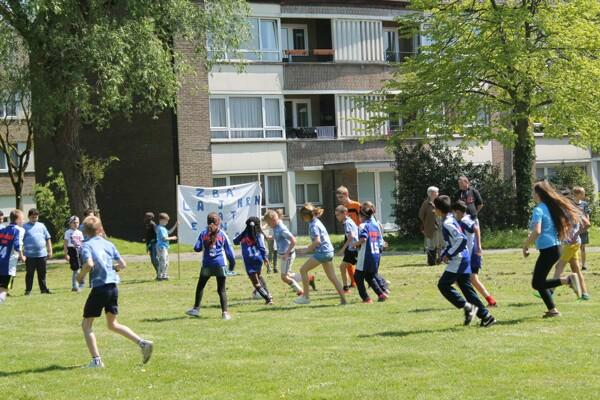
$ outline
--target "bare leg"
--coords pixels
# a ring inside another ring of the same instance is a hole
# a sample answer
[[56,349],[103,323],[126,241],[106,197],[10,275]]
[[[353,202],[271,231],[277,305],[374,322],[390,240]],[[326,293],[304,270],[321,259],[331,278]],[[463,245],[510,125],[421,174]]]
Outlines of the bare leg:
[[582,292],[583,293],[587,294],[588,293],[587,288],[582,270],[581,269],[577,260],[573,258],[573,259],[570,260],[570,265],[572,272],[576,274],[578,276]]
[[479,279],[478,274],[471,274],[471,275],[470,279],[472,284],[479,293],[485,298],[489,297],[491,295],[483,284]]
[[566,262],[561,259],[560,259],[556,265],[555,267],[554,278],[556,279],[560,278],[564,270],[564,268],[566,264]]
[[338,293],[340,297],[341,301],[342,304],[346,304],[346,299],[343,290],[342,286],[336,276],[335,271],[335,270],[331,261],[322,264],[325,272],[330,281],[332,282]]
[[92,328],[94,320],[94,318],[85,318],[82,322],[82,328],[87,347],[92,357],[96,358],[100,357],[99,352],[97,347],[96,338]]
[[587,245],[583,244],[580,246],[581,258],[581,265],[583,266],[587,266],[586,263],[586,246]]
[[300,269],[300,273],[302,278],[302,282],[304,294],[304,297],[308,299],[309,297],[309,293],[310,289],[308,272],[322,264],[312,257],[311,256],[304,264]]
[[348,283],[348,263],[344,262],[342,262],[339,266],[339,268],[342,280],[342,283],[344,287],[349,286]]
[[141,338],[132,331],[128,326],[122,325],[117,322],[116,315],[107,312],[106,315],[107,325],[108,329],[128,339],[137,344],[139,344]]
[[296,292],[300,292],[303,290],[302,289],[297,282],[286,273],[281,273],[281,279],[282,281],[296,290]]

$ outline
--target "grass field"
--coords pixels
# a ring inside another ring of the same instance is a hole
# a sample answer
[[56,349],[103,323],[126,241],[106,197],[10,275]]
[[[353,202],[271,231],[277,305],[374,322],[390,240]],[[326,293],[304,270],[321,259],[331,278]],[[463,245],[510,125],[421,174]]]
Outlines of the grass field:
[[[488,329],[462,326],[462,312],[452,308],[437,291],[436,284],[442,267],[422,267],[423,257],[404,256],[384,257],[382,272],[393,284],[389,302],[361,305],[356,294],[349,296],[351,304],[342,308],[322,272],[318,273],[318,289],[310,306],[294,306],[294,297],[274,275],[266,275],[277,305],[269,307],[250,299],[251,288],[245,275],[227,279],[232,321],[221,321],[214,281],[208,284],[200,320],[186,317],[183,312],[191,306],[198,272],[198,263],[182,264],[181,280],[154,283],[149,264],[133,264],[123,274],[120,289],[121,321],[157,344],[152,361],[142,368],[138,349],[128,341],[109,332],[101,319],[95,329],[106,370],[81,369],[90,360],[79,327],[81,310],[88,293],[70,293],[70,271],[66,265],[52,266],[47,282],[56,294],[23,296],[23,273],[19,271],[13,297],[0,307],[0,337],[3,343],[0,358],[0,391],[2,399],[295,399],[593,399],[599,394],[600,312],[600,274],[593,271],[600,257],[591,254],[592,271],[587,273],[592,301],[579,303],[567,288],[560,288],[555,299],[564,317],[551,320],[542,319],[543,303],[533,296],[529,284],[534,257],[524,261],[519,255],[487,255],[482,276],[501,306],[492,311],[500,323]],[[171,275],[177,277],[176,265],[171,266]]]

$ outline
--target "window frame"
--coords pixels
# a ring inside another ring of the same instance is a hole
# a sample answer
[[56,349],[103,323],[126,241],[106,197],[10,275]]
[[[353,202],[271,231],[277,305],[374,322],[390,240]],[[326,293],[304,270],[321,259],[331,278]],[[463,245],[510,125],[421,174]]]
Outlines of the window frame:
[[[322,205],[323,203],[322,187],[321,183],[318,183],[309,182],[305,183],[296,183],[296,190],[298,186],[302,186],[305,202],[309,202],[313,204],[314,205]],[[317,201],[311,201],[308,197],[308,185],[317,185],[318,189],[319,200]],[[299,207],[301,205],[297,203]]]
[[[217,142],[240,141],[248,142],[249,141],[262,141],[266,140],[275,141],[286,141],[284,106],[284,97],[281,95],[243,94],[239,95],[233,94],[231,95],[209,95],[209,129],[211,133],[211,141]],[[230,98],[261,98],[262,124],[262,128],[235,128],[231,127],[230,106]],[[214,99],[224,99],[225,101],[227,127],[213,127],[210,112],[210,101]],[[275,126],[267,125],[267,120],[265,104],[268,99],[274,99],[278,100],[279,106],[279,126]],[[257,131],[262,130],[262,137],[258,138],[234,138],[231,134],[232,131]],[[227,138],[216,138],[212,137],[212,131],[223,131],[227,132]],[[275,131],[281,131],[281,137],[268,137],[266,133]]]
[[[281,24],[280,28],[281,34],[281,38],[283,39],[283,30],[287,29],[288,32],[287,41],[284,46],[283,40],[281,44],[281,53],[283,58],[290,57],[285,54],[285,50],[304,50],[308,53],[306,54],[308,57],[310,51],[309,47],[308,34],[308,24],[285,24]],[[304,31],[304,43],[305,49],[295,49],[294,45],[294,41],[293,32],[294,29],[300,29]],[[289,45],[291,41],[291,46]]]
[[[383,40],[384,44],[384,60],[387,62],[398,62],[399,60],[399,28],[397,27],[384,27],[383,30],[384,36]],[[390,33],[390,32],[394,33],[395,38],[394,41],[393,45],[394,61],[387,61],[387,52],[385,47],[385,43],[388,37],[388,33]]]
[[[219,175],[213,176],[213,180],[216,178],[225,178],[226,182],[226,186],[231,186],[231,177],[236,176],[255,176],[261,183],[262,193],[262,197],[261,210],[281,208],[285,209],[285,199],[286,185],[285,174],[284,172],[278,173],[269,173],[263,174],[258,172],[254,174],[248,173],[239,174],[223,175]],[[281,177],[282,181],[282,195],[283,203],[268,203],[269,189],[269,181],[268,177]]]
[[[281,61],[280,55],[282,54],[281,31],[281,19],[273,17],[249,16],[246,19],[257,19],[258,23],[258,37],[259,49],[243,49],[241,48],[234,51],[224,51],[224,58],[217,61],[243,62],[248,63],[257,62],[273,62],[280,63]],[[277,50],[263,50],[262,30],[261,23],[264,20],[276,21],[275,38],[277,41]],[[219,50],[211,47],[208,38],[206,41],[207,53],[210,57],[211,52]],[[243,54],[254,53],[259,55],[259,59],[255,60],[246,58]],[[264,60],[264,53],[275,54],[276,58],[273,60]]]
[[313,127],[312,114],[312,106],[310,98],[304,98],[302,99],[284,99],[284,103],[287,102],[292,102],[292,128],[299,128],[298,121],[297,104],[308,104],[308,126],[302,128],[309,128]]

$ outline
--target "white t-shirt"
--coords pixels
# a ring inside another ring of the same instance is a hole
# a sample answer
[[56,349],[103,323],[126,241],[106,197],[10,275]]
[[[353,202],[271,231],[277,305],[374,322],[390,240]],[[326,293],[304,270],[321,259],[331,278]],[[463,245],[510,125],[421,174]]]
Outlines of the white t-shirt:
[[84,238],[83,234],[79,229],[75,229],[75,230],[70,228],[66,232],[65,230],[64,238],[67,242],[67,247],[69,247],[79,249],[81,246],[83,242]]

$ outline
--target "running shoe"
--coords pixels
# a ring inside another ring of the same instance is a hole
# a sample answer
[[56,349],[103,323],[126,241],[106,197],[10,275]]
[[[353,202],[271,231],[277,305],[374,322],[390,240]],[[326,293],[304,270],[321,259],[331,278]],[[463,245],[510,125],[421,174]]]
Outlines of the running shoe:
[[370,298],[367,299],[362,301],[362,303],[367,304],[372,304],[373,302],[374,301]]
[[316,291],[315,277],[314,275],[310,275],[309,278],[309,284],[313,291]]
[[303,305],[310,304],[310,300],[305,297],[302,295],[299,296],[294,300],[295,304]]
[[550,310],[552,311],[547,311],[543,316],[543,318],[549,318],[560,317],[561,315],[561,313],[559,311],[555,310]]
[[105,366],[100,358],[95,358],[90,361],[90,363],[85,367],[88,368],[104,368]]
[[230,313],[226,311],[222,313],[222,319],[228,321],[226,320],[231,320],[232,318],[233,317],[229,314]]
[[583,293],[580,299],[581,300],[586,301],[590,300],[590,298],[589,294],[585,293]]
[[193,317],[198,317],[200,316],[200,312],[198,308],[191,308],[184,313],[187,315]]
[[140,347],[142,354],[142,360],[143,364],[146,364],[150,359],[152,355],[153,351],[153,342],[141,339],[140,343]]
[[382,293],[382,294],[378,296],[378,302],[385,302],[389,297],[386,293]]
[[479,308],[471,304],[467,304],[464,308],[464,313],[465,317],[464,322],[464,326],[469,326],[472,321],[476,315]]
[[497,320],[490,314],[485,318],[481,320],[480,326],[486,328],[496,324]]

